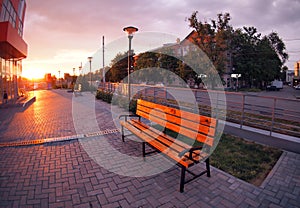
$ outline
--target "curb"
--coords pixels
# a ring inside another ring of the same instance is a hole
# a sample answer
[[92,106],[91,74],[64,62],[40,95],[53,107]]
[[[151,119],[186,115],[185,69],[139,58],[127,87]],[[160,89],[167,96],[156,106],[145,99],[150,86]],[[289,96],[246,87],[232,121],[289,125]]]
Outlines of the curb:
[[28,106],[26,105],[29,105],[36,101],[36,96],[33,96],[33,97],[29,99],[25,102],[24,102],[22,106],[24,108]]
[[263,182],[260,186],[263,190],[266,187],[273,176],[277,171],[277,170],[279,167],[282,161],[287,155],[287,151],[283,151],[283,152],[280,157],[276,163],[273,167],[271,171],[269,172],[267,176]]
[[74,135],[68,136],[58,137],[41,139],[31,140],[20,141],[14,142],[6,142],[0,143],[0,148],[5,147],[16,147],[23,146],[42,145],[48,143],[59,142],[75,140],[81,139],[85,139],[98,136],[102,136],[106,135],[120,132],[120,130],[118,129],[107,129],[100,131],[91,133]]

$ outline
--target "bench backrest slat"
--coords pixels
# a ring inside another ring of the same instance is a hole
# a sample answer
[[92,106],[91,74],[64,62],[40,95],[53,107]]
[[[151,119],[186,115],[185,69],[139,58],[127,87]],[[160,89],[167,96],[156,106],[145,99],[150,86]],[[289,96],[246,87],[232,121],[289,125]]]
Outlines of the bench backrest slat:
[[139,99],[137,103],[137,109],[136,114],[158,124],[164,127],[181,134],[190,138],[192,138],[211,146],[213,145],[216,125],[217,123],[215,119],[205,116],[199,115],[189,112],[153,103]]

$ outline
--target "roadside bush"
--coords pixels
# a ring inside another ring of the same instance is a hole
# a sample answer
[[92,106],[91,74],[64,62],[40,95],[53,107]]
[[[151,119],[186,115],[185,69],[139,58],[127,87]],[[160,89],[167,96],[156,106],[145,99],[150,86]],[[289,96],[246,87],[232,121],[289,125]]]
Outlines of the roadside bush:
[[129,107],[129,111],[135,113],[137,108],[137,100],[136,99],[132,99],[130,102]]
[[239,91],[248,92],[261,92],[261,89],[257,88],[241,88],[243,89],[239,89]]
[[110,103],[113,105],[117,105],[121,108],[127,109],[128,110],[134,113],[136,112],[137,101],[138,100],[134,99],[131,100],[129,106],[128,103],[128,97],[123,97],[125,96],[115,94],[115,96],[113,93],[105,91],[101,89],[102,90],[97,90],[96,97],[96,99],[99,99],[104,101],[105,102]]
[[112,97],[113,97],[113,93],[102,90],[97,90],[96,97],[98,99],[100,99],[106,102],[111,103]]

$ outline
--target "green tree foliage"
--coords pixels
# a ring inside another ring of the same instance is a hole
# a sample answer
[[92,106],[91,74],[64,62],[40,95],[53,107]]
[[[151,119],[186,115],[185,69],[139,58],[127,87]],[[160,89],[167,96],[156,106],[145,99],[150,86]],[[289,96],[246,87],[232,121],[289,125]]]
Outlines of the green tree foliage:
[[256,87],[263,88],[271,81],[275,79],[282,79],[282,71],[283,65],[288,58],[288,55],[285,51],[285,45],[281,39],[279,38],[278,34],[273,32],[268,35],[262,37],[255,27],[245,27],[242,29],[238,29],[234,32],[231,47],[233,51],[233,65],[235,69],[235,73],[239,73],[242,74],[242,79],[246,87]]
[[[285,45],[276,32],[271,32],[269,35],[263,36],[259,33],[255,27],[245,27],[234,30],[230,23],[231,18],[229,13],[221,14],[223,13],[217,15],[217,20],[206,21],[202,22],[197,17],[198,12],[194,12],[189,19],[190,27],[196,31],[197,35],[193,40],[196,45],[204,51],[209,58],[220,75],[222,75],[226,69],[226,65],[229,61],[233,61],[234,73],[241,73],[244,84],[248,87],[264,87],[269,82],[275,79],[279,79],[283,77],[283,66],[288,58]],[[233,56],[231,60],[226,57],[229,54]]]
[[136,69],[140,69],[152,67],[157,67],[158,65],[158,55],[156,53],[152,52],[146,52],[139,54],[136,58],[136,60],[135,65]]
[[208,21],[201,22],[203,21],[198,20],[197,16],[198,12],[194,12],[189,19],[190,27],[196,31],[197,36],[193,38],[194,43],[202,50],[203,50],[212,62],[214,66],[221,76],[224,73],[226,57],[226,53],[228,50],[228,46],[230,42],[233,29],[229,23],[231,18],[229,13],[221,14],[223,13],[217,15],[217,20],[211,20],[210,24]]
[[[126,81],[128,80],[123,78],[126,78],[128,75],[128,52],[123,52],[125,53],[118,53],[115,58],[111,61],[111,66],[109,70],[107,71],[106,76],[105,75],[106,80],[113,82],[121,82],[122,80]],[[131,53],[132,55],[130,56],[131,60],[131,64],[133,67],[133,57],[134,53],[132,51]]]
[[180,61],[176,57],[169,55],[166,54],[161,51],[155,51],[153,52],[147,52],[139,54],[136,58],[135,66],[135,70],[137,70],[134,76],[136,80],[138,80],[144,82],[154,82],[152,83],[162,82],[166,81],[170,83],[172,82],[170,75],[170,73],[166,73],[166,69],[167,70],[176,74],[180,77],[180,71],[179,67]]
[[[193,12],[189,19],[189,26],[194,29],[194,33],[189,39],[198,49],[189,50],[184,54],[179,55],[174,51],[181,47],[182,41],[179,46],[175,44],[168,47],[161,48],[155,51],[142,53],[135,57],[131,56],[132,62],[135,72],[131,82],[159,82],[166,81],[171,83],[174,77],[170,77],[170,73],[164,72],[167,70],[174,73],[185,81],[191,78],[198,84],[202,81],[199,75],[204,74],[208,77],[204,78],[214,87],[219,79],[225,73],[237,73],[242,75],[240,83],[247,87],[258,87],[263,88],[271,81],[275,79],[283,79],[286,68],[284,64],[288,58],[285,45],[276,32],[272,32],[268,35],[262,36],[255,27],[246,27],[234,29],[230,24],[231,17],[229,13],[218,14],[216,20],[204,21],[200,21],[197,16],[199,12]],[[119,82],[127,76],[128,59],[127,52],[122,53],[118,53],[111,63],[110,69],[106,74],[106,81]],[[235,71],[230,71],[231,69],[227,66],[232,66]]]
[[140,54],[136,57],[135,66],[135,71],[133,79],[136,82],[141,82],[158,81],[157,79],[161,79],[160,78],[159,70],[157,70],[158,62],[158,57],[156,53],[152,52],[145,52]]
[[78,76],[76,83],[75,89],[79,90],[79,86],[80,84],[81,91],[87,91],[91,90],[91,87],[88,81],[89,79],[90,78],[86,75],[82,76],[81,74],[80,76]]

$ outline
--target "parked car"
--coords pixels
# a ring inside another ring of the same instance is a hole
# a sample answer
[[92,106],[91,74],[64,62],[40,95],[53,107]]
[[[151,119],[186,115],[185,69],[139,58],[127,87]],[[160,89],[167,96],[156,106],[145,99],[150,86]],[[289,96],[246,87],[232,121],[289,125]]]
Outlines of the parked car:
[[298,85],[296,86],[295,87],[296,90],[300,90],[300,85]]
[[275,87],[277,86],[268,85],[266,89],[268,91],[279,91],[279,88]]
[[164,84],[162,83],[158,83],[156,84],[155,85],[155,86],[162,87],[164,87]]
[[267,91],[278,91],[283,88],[283,82],[281,81],[275,80],[270,83],[272,84],[267,86]]

